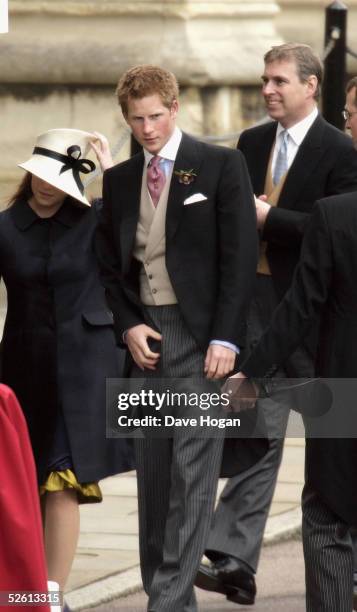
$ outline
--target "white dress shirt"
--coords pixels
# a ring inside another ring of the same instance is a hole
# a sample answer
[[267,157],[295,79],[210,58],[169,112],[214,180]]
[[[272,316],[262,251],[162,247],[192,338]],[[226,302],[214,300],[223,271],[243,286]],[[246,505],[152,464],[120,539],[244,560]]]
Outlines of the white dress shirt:
[[[182,136],[182,132],[176,125],[173,133],[168,141],[160,151],[157,155],[161,158],[160,165],[165,173],[165,177],[167,178],[176,158],[179,146],[181,142]],[[151,160],[154,156],[153,154],[144,149],[145,163],[146,167],[148,166]]]
[[[318,115],[318,110],[316,106],[309,115],[299,122],[287,129],[289,136],[287,146],[287,155],[288,169],[289,169],[294,160],[300,146],[310,128]],[[281,143],[280,133],[286,129],[279,123],[278,123],[272,161],[272,176],[274,176],[276,162],[278,153]]]

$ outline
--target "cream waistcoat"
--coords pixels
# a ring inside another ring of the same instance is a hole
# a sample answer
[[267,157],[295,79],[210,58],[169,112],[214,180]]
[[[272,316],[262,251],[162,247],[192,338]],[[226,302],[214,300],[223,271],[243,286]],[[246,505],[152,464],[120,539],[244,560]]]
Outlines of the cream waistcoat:
[[[287,172],[282,176],[279,182],[274,186],[272,178],[272,172],[273,146],[271,153],[267,170],[264,188],[264,192],[268,197],[268,203],[272,206],[277,206],[278,201],[287,176]],[[269,264],[266,256],[267,242],[261,240],[259,248],[259,257],[257,271],[259,274],[271,275]]]
[[140,209],[133,256],[142,263],[140,274],[140,297],[143,304],[148,305],[161,305],[176,304],[177,300],[168,275],[165,262],[166,243],[165,226],[167,205],[172,173],[172,168],[168,175],[156,209],[153,204],[147,188],[147,171],[145,166],[143,174],[141,193]]

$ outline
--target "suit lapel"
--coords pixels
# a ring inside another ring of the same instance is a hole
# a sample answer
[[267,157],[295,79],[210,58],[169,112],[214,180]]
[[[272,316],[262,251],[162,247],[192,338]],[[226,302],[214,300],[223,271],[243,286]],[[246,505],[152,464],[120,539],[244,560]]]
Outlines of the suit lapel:
[[121,197],[122,207],[122,213],[120,223],[120,238],[121,252],[124,270],[127,270],[130,265],[132,251],[134,247],[137,226],[139,217],[141,193],[142,175],[143,171],[144,157],[143,153],[140,153],[131,159],[126,168],[126,173],[119,178],[121,184],[118,186],[120,190],[125,190]]
[[[196,176],[190,184],[180,183],[179,176],[174,173],[183,170],[191,171],[198,176],[202,160],[202,155],[199,142],[183,134],[176,158],[173,170],[169,192],[166,216],[166,236],[168,240],[172,238],[179,224],[183,210],[183,202],[196,188]],[[140,153],[131,159],[120,179],[125,192],[121,197],[122,207],[122,214],[120,222],[120,241],[122,254],[123,268],[127,269],[130,264],[131,254],[134,247],[136,231],[139,218],[144,154]]]
[[[183,202],[196,188],[196,181],[202,161],[202,155],[199,142],[191,138],[185,134],[183,134],[176,158],[173,170],[168,198],[166,218],[166,238],[171,240],[176,231],[183,213]],[[191,171],[197,175],[190,184],[185,184],[181,182],[177,174],[180,170]]]
[[249,166],[252,184],[253,185],[256,196],[263,194],[265,185],[266,175],[272,148],[275,140],[277,127],[277,122],[269,122],[266,127],[267,131],[265,135],[261,137],[258,144],[254,149],[254,158],[255,158]]
[[324,131],[324,123],[322,118],[318,116],[305,137],[288,172],[285,183],[280,196],[278,206],[293,208],[295,203],[299,200],[300,194],[307,180],[314,171],[320,160],[321,155],[324,151],[322,144],[322,139]]

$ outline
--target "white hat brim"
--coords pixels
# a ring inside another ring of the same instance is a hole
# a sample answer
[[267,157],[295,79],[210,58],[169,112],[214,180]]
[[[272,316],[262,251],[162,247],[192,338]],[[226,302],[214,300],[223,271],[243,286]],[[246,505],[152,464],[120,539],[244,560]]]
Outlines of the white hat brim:
[[69,169],[61,174],[60,173],[64,163],[42,155],[33,154],[30,159],[25,162],[17,165],[18,166],[41,179],[52,185],[61,191],[77,200],[87,206],[91,206],[85,195],[81,193],[73,177],[73,173],[71,169]]

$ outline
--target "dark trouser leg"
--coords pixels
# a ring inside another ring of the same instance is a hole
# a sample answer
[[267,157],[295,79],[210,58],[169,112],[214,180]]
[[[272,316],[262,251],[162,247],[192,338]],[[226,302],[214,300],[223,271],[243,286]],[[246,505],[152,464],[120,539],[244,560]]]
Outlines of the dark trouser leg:
[[[182,612],[196,609],[192,595],[193,583],[203,552],[212,516],[222,449],[222,440],[196,439],[195,444],[185,435],[179,435],[174,441],[170,451],[166,440],[137,441],[138,455],[138,465],[140,516],[140,548],[144,588],[149,594],[149,609],[158,612]],[[200,460],[204,455],[206,469],[204,473],[198,468]],[[152,455],[152,449],[159,460],[149,467],[149,459]],[[165,491],[160,484],[166,483]]]
[[269,397],[259,401],[260,408],[269,424],[269,432],[275,436],[270,441],[270,446],[268,452],[259,462],[243,473],[229,479],[221,495],[215,514],[206,550],[207,556],[213,560],[222,555],[230,555],[238,558],[246,563],[255,573],[257,569],[264,531],[274,491],[283,451],[284,437],[288,415],[286,407],[275,403]]
[[302,498],[303,522],[303,539],[306,579],[306,606],[307,612],[351,612],[353,595],[353,550],[352,539],[349,527],[327,507],[314,491],[305,486]]
[[221,495],[214,517],[206,549],[207,555],[213,560],[222,555],[231,555],[242,560],[256,573],[258,564],[264,531],[274,491],[282,455],[284,439],[276,439],[271,441],[269,450],[266,456],[254,466],[242,474],[229,479]]
[[[255,466],[232,478],[226,484],[217,507],[207,547],[208,556],[213,559],[218,556],[231,555],[243,561],[256,572],[267,518],[274,492],[281,461],[289,407],[286,402],[283,406],[273,402],[268,398],[258,402],[267,422],[269,435],[271,439],[269,452]],[[271,278],[259,275],[249,313],[247,347],[252,349],[269,323],[271,316],[278,302]],[[311,376],[312,368],[311,358],[304,349],[300,349],[290,361],[288,371],[280,371],[276,374],[277,378],[285,378],[289,376],[293,378]]]
[[[144,585],[149,597],[148,610],[155,612],[195,612],[197,609],[193,592],[193,584],[204,549],[212,517],[223,446],[223,432],[220,438],[201,438],[196,430],[173,428],[172,438],[149,438],[136,440],[136,451],[138,467],[139,511],[141,564]],[[176,307],[155,307],[147,310],[164,337],[161,348],[160,370],[154,378],[203,378],[204,356],[187,330]],[[208,391],[202,380],[203,391]],[[154,380],[152,385],[161,384]]]
[[166,521],[169,505],[170,479],[170,472],[167,467],[171,460],[171,439],[135,439],[135,449],[137,468],[138,500],[139,510],[139,539],[142,579],[145,592],[149,595],[154,573],[161,564]]

